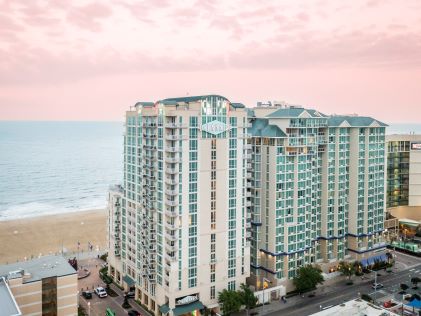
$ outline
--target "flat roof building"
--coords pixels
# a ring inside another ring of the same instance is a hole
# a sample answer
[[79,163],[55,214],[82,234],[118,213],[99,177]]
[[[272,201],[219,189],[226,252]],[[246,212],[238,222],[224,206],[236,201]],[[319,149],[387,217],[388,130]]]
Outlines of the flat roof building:
[[3,315],[14,316],[18,316],[22,315],[14,297],[10,290],[9,286],[4,277],[0,277],[0,302],[1,312]]
[[400,315],[393,312],[372,304],[366,301],[359,299],[355,299],[323,310],[316,313],[310,315],[313,316],[326,316],[349,315],[380,316],[396,316]]
[[8,287],[23,315],[77,315],[77,294],[78,290],[77,283],[77,273],[70,265],[64,257],[52,255],[25,261],[0,266],[0,276],[4,281]]

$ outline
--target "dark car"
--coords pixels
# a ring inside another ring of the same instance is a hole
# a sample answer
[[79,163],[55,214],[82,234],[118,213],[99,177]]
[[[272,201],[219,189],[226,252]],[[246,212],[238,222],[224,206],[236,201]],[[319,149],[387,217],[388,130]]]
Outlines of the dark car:
[[126,293],[125,296],[127,296],[129,298],[134,298],[135,296],[135,292],[134,291],[130,291]]
[[92,299],[92,292],[88,291],[84,291],[83,290],[82,295],[85,299]]
[[128,313],[129,316],[141,316],[141,315],[138,311],[134,310],[130,310]]

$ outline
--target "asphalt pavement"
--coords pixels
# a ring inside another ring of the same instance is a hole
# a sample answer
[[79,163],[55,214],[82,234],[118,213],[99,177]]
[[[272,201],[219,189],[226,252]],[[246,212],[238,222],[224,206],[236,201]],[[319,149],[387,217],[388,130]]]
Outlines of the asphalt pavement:
[[378,291],[374,291],[372,284],[374,281],[374,273],[364,275],[364,279],[353,277],[354,285],[346,285],[346,280],[331,286],[323,286],[318,289],[316,296],[312,297],[305,296],[303,297],[295,297],[282,306],[282,303],[277,302],[265,306],[263,311],[261,307],[255,310],[261,315],[268,315],[272,316],[279,315],[299,316],[308,315],[318,312],[321,308],[325,309],[359,297],[362,294],[369,294],[379,302],[384,298],[395,294],[400,291],[399,286],[402,282],[410,286],[410,278],[417,276],[421,278],[421,262],[419,258],[410,257],[399,255],[399,260],[403,260],[405,266],[398,270],[397,268],[391,273],[379,271],[380,275],[377,276],[377,282],[383,284],[385,287]]

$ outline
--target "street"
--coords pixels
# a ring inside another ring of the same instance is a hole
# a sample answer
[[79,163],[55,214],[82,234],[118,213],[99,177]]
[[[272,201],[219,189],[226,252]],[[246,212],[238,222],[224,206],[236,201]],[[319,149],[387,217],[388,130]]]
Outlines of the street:
[[[128,300],[132,308],[126,310],[121,307],[124,300],[124,292],[113,284],[109,286],[119,295],[115,297],[108,296],[105,298],[99,298],[94,292],[92,295],[92,299],[87,300],[79,294],[79,303],[84,309],[88,316],[104,316],[107,307],[115,312],[117,316],[126,316],[129,310],[136,310],[144,316],[149,315],[146,311],[141,308],[138,304],[131,299]],[[102,260],[95,258],[88,258],[79,261],[79,266],[87,267],[92,273],[86,278],[79,280],[79,291],[88,289],[91,291],[98,286],[103,286],[105,289],[105,285],[99,276],[99,270],[104,262]],[[88,305],[90,302],[90,308]]]
[[358,277],[353,277],[354,285],[346,285],[345,282],[329,287],[321,287],[319,294],[311,298],[308,295],[303,298],[298,297],[297,300],[287,307],[289,302],[285,304],[284,308],[275,311],[270,304],[265,306],[265,315],[269,315],[273,316],[282,314],[283,315],[297,316],[308,315],[320,311],[320,307],[325,308],[336,305],[341,303],[358,297],[358,293],[363,294],[369,294],[378,301],[399,291],[399,284],[404,283],[410,285],[410,278],[417,276],[421,278],[421,259],[407,256],[408,255],[398,254],[398,261],[397,266],[402,264],[406,267],[398,272],[396,268],[392,273],[379,271],[380,275],[377,276],[377,282],[382,283],[385,287],[375,293],[371,286],[374,280],[374,273],[364,275],[365,280],[359,280],[356,283]]

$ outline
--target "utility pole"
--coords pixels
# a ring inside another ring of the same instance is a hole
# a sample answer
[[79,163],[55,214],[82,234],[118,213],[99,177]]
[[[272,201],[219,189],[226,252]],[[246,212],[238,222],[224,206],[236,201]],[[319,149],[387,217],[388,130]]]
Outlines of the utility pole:
[[367,270],[368,270],[374,273],[375,276],[374,281],[374,303],[376,303],[377,293],[377,271],[372,270],[367,268]]

